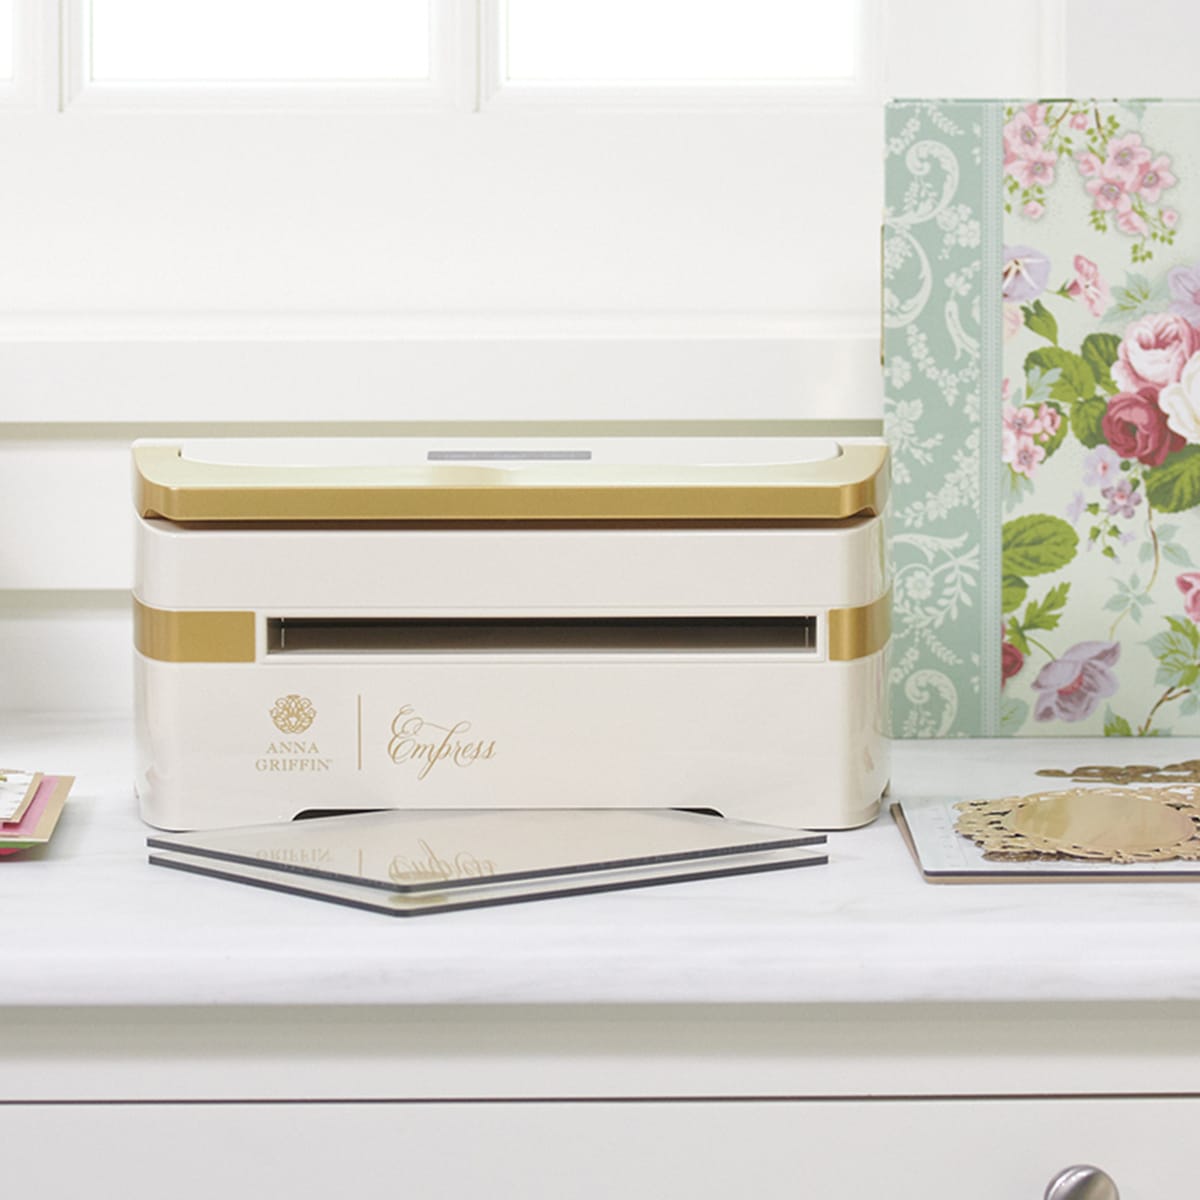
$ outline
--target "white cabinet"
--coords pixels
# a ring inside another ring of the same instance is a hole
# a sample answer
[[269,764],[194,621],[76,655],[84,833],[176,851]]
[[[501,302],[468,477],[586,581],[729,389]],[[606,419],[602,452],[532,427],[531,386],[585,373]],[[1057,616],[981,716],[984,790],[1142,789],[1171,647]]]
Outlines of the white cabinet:
[[[1200,947],[1196,884],[936,887],[923,884],[889,822],[832,839],[830,869],[633,892],[404,922],[149,867],[132,799],[128,723],[23,719],[6,728],[8,760],[74,771],[80,779],[50,852],[0,863],[0,1197],[295,1200],[364,1195],[552,1200],[734,1200],[1040,1200],[1056,1172],[1084,1161],[1108,1170],[1126,1200],[1171,1200],[1196,1194],[1192,1130],[1200,1125]],[[1045,741],[1045,745],[976,742],[896,746],[895,794],[965,792],[984,778],[999,795],[1029,788],[1035,766],[1069,766],[1129,752],[1122,746]],[[1176,741],[1158,751],[1172,760],[1200,754],[1200,745]]]
[[1119,1184],[1123,1200],[1159,1200],[1188,1193],[1200,1099],[1101,1099],[633,1102],[228,1104],[13,1106],[3,1110],[4,1143],[23,1152],[6,1154],[5,1193],[47,1200],[74,1200],[82,1194],[140,1200],[258,1197],[321,1198],[359,1194],[454,1200],[475,1196],[498,1200],[728,1199],[740,1195],[762,1200],[869,1200],[1041,1200],[1048,1182],[1064,1167],[1083,1160],[1103,1165]]

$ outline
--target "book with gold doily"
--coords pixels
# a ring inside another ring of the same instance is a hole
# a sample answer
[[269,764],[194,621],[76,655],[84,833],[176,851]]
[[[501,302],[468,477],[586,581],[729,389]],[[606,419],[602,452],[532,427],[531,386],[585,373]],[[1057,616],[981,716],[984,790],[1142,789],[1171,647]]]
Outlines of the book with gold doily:
[[924,877],[931,882],[1200,879],[1200,788],[1191,783],[1109,783],[1102,780],[1092,784],[993,799],[951,800],[944,798],[906,799],[891,810]]

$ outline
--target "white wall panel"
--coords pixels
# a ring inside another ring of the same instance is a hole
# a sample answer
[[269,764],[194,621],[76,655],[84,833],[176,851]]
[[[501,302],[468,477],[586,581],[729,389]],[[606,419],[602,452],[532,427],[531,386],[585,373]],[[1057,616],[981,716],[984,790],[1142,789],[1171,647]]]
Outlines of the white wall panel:
[[1063,0],[1066,11],[1066,93],[1086,97],[1128,97],[1194,98],[1200,95],[1200,74],[1197,70],[1196,50],[1200,34],[1200,9],[1193,0],[1139,0],[1134,6],[1122,0]]
[[300,421],[362,421],[879,418],[881,407],[878,320],[780,319],[769,321],[709,318],[671,322],[589,319],[574,322],[550,313],[540,320],[380,321],[322,317],[246,321],[238,334],[229,318],[165,321],[161,318],[16,320],[0,325],[0,422]]
[[569,111],[391,116],[45,114],[0,122],[0,160],[21,185],[0,194],[0,218],[22,236],[6,241],[0,312],[375,313],[571,312],[753,314],[865,311],[876,303],[882,115],[873,105],[773,113],[586,114]]
[[132,533],[133,511],[128,447],[122,442],[31,442],[0,439],[0,578],[7,589],[67,589],[128,588],[132,581]]
[[[20,592],[0,592],[0,711],[129,711],[132,706],[132,622],[128,592],[96,593]],[[70,762],[45,765],[71,772]],[[3,746],[2,723],[0,719],[0,751]]]
[[979,98],[1036,95],[1044,89],[1042,51],[1047,12],[1058,0],[1008,0],[1004,3],[964,3],[960,0],[885,0],[884,89],[888,97],[946,97]]

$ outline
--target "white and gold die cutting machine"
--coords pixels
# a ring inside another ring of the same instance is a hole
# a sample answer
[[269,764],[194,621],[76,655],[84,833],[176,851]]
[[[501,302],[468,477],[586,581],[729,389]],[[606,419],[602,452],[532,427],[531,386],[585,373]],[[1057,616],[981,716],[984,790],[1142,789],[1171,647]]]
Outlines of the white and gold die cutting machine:
[[798,827],[834,829],[863,825],[876,816],[889,774],[884,718],[889,585],[883,531],[888,455],[881,441],[796,438],[238,439],[134,444],[138,560],[135,590],[137,790],[146,822],[177,831],[292,819],[302,813],[381,808],[678,807]]

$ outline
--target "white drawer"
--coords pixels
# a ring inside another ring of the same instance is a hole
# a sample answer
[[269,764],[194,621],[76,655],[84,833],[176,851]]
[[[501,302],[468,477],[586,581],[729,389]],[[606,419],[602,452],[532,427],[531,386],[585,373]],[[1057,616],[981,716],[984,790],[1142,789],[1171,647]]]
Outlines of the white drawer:
[[871,1100],[508,1102],[61,1104],[3,1106],[5,1195],[76,1200],[81,1194],[139,1200],[269,1197],[296,1200],[358,1194],[446,1200],[475,1196],[489,1200],[674,1200],[729,1200],[740,1195],[758,1200],[869,1200],[1040,1200],[1050,1179],[1065,1166],[1087,1161],[1107,1169],[1120,1187],[1122,1200],[1162,1200],[1194,1194],[1193,1132],[1200,1117],[1200,1098],[1171,1099]]

